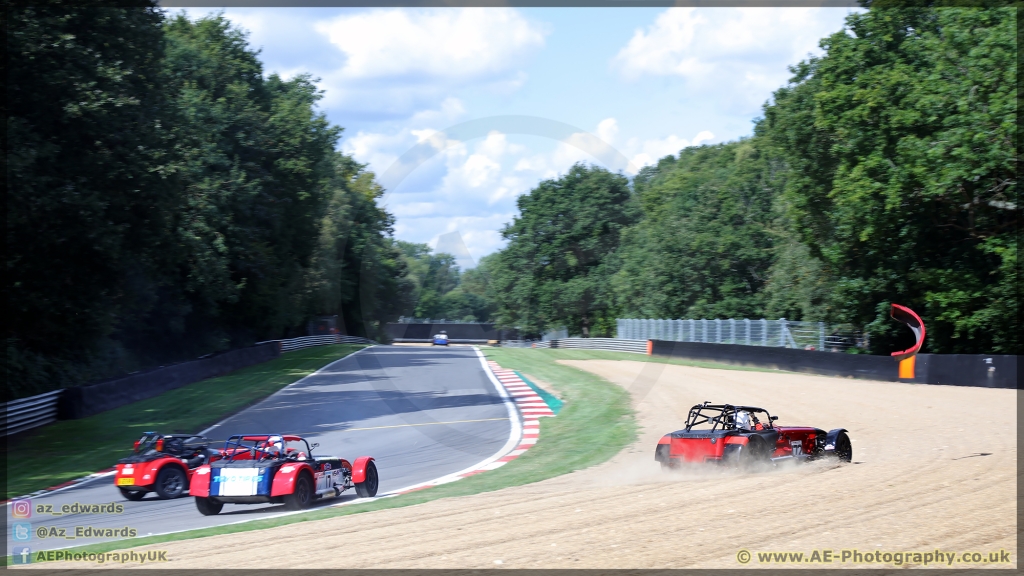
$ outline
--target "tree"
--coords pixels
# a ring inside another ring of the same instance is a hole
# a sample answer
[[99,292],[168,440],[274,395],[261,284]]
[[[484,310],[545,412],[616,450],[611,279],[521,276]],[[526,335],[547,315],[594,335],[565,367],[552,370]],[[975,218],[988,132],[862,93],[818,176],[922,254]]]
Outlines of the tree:
[[161,70],[164,47],[160,11],[152,2],[122,3],[120,7],[51,2],[5,8],[8,55],[5,146],[7,175],[6,278],[4,284],[7,393],[24,394],[134,366],[110,335],[125,324],[124,318],[147,313],[154,306],[153,295],[164,282],[165,257],[173,243],[170,216],[178,202],[177,192],[159,175],[167,160],[162,151],[166,130],[157,122],[167,102],[161,86]]
[[563,325],[585,337],[610,333],[614,325],[613,303],[608,283],[612,272],[608,259],[619,246],[622,229],[636,221],[637,210],[627,178],[601,168],[576,164],[561,178],[543,181],[528,194],[519,197],[517,201],[520,215],[502,229],[502,235],[509,245],[499,253],[490,272],[493,291],[497,300],[499,322],[506,326],[519,326],[526,334],[538,334],[549,328]]
[[613,280],[619,309],[627,316],[655,318],[746,317],[761,315],[763,307],[761,293],[773,260],[772,205],[776,190],[768,162],[755,141],[748,139],[726,144],[686,148],[677,157],[669,156],[640,173],[634,183],[643,211],[643,219],[624,233],[623,246],[619,253],[621,264]]
[[821,41],[826,55],[798,64],[790,85],[778,91],[756,132],[770,139],[776,155],[789,166],[784,199],[798,235],[821,264],[832,288],[832,308],[840,320],[868,326],[877,352],[898,349],[905,332],[887,318],[888,303],[895,301],[919,311],[929,328],[927,352],[1019,352],[1016,249],[1021,220],[1016,178],[1017,150],[1015,12],[1011,9],[937,9],[874,10],[848,17],[849,33],[840,32]]
[[7,146],[8,189],[6,357],[7,394],[23,396],[265,340],[302,334],[310,316],[337,313],[353,333],[381,337],[380,324],[396,318],[411,298],[406,266],[392,236],[393,217],[376,204],[383,192],[366,168],[335,150],[342,128],[331,126],[316,108],[321,95],[312,78],[301,75],[287,81],[265,71],[243,32],[218,15],[191,21],[183,15],[168,19],[149,1],[122,8],[71,5],[55,1],[5,12],[10,53]]

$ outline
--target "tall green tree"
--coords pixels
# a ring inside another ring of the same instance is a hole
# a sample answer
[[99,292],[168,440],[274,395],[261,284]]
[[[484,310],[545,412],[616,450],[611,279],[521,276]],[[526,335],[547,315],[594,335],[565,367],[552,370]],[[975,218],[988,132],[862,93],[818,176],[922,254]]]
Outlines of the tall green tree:
[[769,163],[755,141],[742,140],[727,144],[686,148],[677,155],[662,158],[656,166],[645,168],[634,181],[643,212],[642,221],[626,230],[619,258],[621,263],[614,279],[618,309],[628,317],[667,318],[757,317],[763,310],[761,291],[767,279],[773,259],[772,206],[776,190]]
[[638,211],[627,178],[599,167],[576,164],[561,178],[543,181],[528,194],[520,196],[517,201],[520,214],[501,231],[508,244],[498,255],[490,272],[493,291],[497,300],[499,322],[506,326],[518,326],[526,334],[539,334],[547,329],[564,325],[572,332],[588,337],[612,333],[615,323],[613,301],[609,283],[612,273],[612,255],[619,248],[622,230],[636,221]]
[[54,1],[5,8],[5,28],[7,41],[5,150],[6,154],[5,300],[6,392],[18,394],[100,375],[118,367],[131,368],[121,347],[108,336],[125,325],[125,317],[144,315],[153,305],[151,294],[159,291],[173,240],[172,214],[180,196],[162,177],[166,128],[158,122],[168,103],[161,86],[164,45],[160,12],[151,2],[123,3],[116,7]]
[[825,54],[797,65],[790,85],[778,91],[756,131],[770,140],[775,153],[790,169],[783,198],[796,231],[827,274],[832,290],[832,307],[838,319],[869,327],[876,351],[884,352],[901,347],[905,331],[887,318],[888,302],[904,303],[921,314],[929,329],[926,352],[1019,352],[1017,285],[1019,266],[1016,254],[1021,215],[1017,188],[1016,35],[1014,9],[932,9],[877,9],[848,17],[848,32],[839,32],[821,41]]
[[8,71],[7,192],[5,356],[6,393],[22,396],[267,339],[300,335],[311,315],[339,315],[349,333],[380,337],[382,324],[399,316],[411,292],[404,260],[392,236],[393,217],[377,205],[383,191],[366,169],[335,150],[341,133],[316,108],[321,94],[307,75],[287,80],[265,72],[245,33],[218,15],[191,21],[183,15],[167,18],[150,1],[114,8],[55,2],[5,12],[11,65]]

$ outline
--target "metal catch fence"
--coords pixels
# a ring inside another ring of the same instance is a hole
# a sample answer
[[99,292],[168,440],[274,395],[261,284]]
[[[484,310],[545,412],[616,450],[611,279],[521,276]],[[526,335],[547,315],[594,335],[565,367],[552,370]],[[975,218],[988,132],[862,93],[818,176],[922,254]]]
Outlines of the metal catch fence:
[[308,347],[344,343],[367,344],[377,344],[377,342],[366,338],[343,335],[323,335],[321,336],[311,336],[288,339],[274,340],[257,343],[262,344],[268,342],[280,342],[282,352],[300,349]]
[[51,392],[7,402],[2,405],[2,416],[4,423],[3,436],[7,436],[51,423],[57,419],[58,403],[63,390],[57,390]]
[[511,340],[501,341],[500,346],[505,347],[530,348],[541,349],[545,348],[558,349],[584,349],[618,351],[625,352],[646,354],[647,350],[646,341],[642,341],[606,338],[565,338],[543,341],[535,341]]
[[863,347],[866,343],[863,335],[848,325],[829,325],[823,322],[807,322],[782,319],[772,321],[765,319],[756,320],[750,319],[617,319],[617,335],[619,339],[636,340],[661,340],[685,342],[719,343],[792,348],[810,350],[842,352],[851,347]]

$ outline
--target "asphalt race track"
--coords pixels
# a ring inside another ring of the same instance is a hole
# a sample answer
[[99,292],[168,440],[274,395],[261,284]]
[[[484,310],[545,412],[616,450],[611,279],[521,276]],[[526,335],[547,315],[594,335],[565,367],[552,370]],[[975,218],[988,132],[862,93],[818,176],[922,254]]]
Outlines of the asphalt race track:
[[[488,378],[475,351],[469,347],[434,348],[393,346],[376,346],[338,361],[204,432],[207,437],[221,440],[234,433],[265,433],[300,434],[321,445],[313,453],[353,459],[366,454],[375,457],[380,476],[380,494],[424,482],[473,466],[495,453],[508,441],[511,427],[506,406]],[[191,497],[160,501],[153,494],[136,503],[122,499],[110,476],[31,500],[34,506],[52,503],[54,510],[71,503],[104,504],[117,501],[124,505],[123,514],[47,516],[33,512],[31,522],[34,530],[42,526],[68,529],[65,534],[73,534],[76,526],[136,529],[139,536],[227,524],[284,513],[283,505],[226,505],[219,516],[205,517],[198,512]],[[112,540],[108,539],[40,539],[34,533],[31,541],[23,543],[35,550],[62,548]],[[314,503],[314,508],[356,499],[353,489],[339,497]]]

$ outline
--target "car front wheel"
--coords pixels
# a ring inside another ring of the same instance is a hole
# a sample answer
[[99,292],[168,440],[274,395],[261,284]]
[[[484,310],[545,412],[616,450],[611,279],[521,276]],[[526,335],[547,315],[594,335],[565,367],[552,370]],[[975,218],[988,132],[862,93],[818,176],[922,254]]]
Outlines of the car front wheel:
[[293,492],[284,496],[284,502],[286,507],[291,510],[301,510],[307,508],[311,505],[313,498],[313,491],[312,482],[308,473],[302,473],[296,480]]
[[378,473],[374,461],[369,461],[366,466],[364,482],[355,484],[357,495],[364,498],[373,497],[377,494],[379,482]]
[[836,438],[833,453],[841,462],[852,462],[852,444],[848,435],[844,432],[839,432]]
[[223,503],[215,501],[209,498],[203,497],[195,497],[196,506],[200,513],[206,516],[210,516],[219,514],[223,507]]

